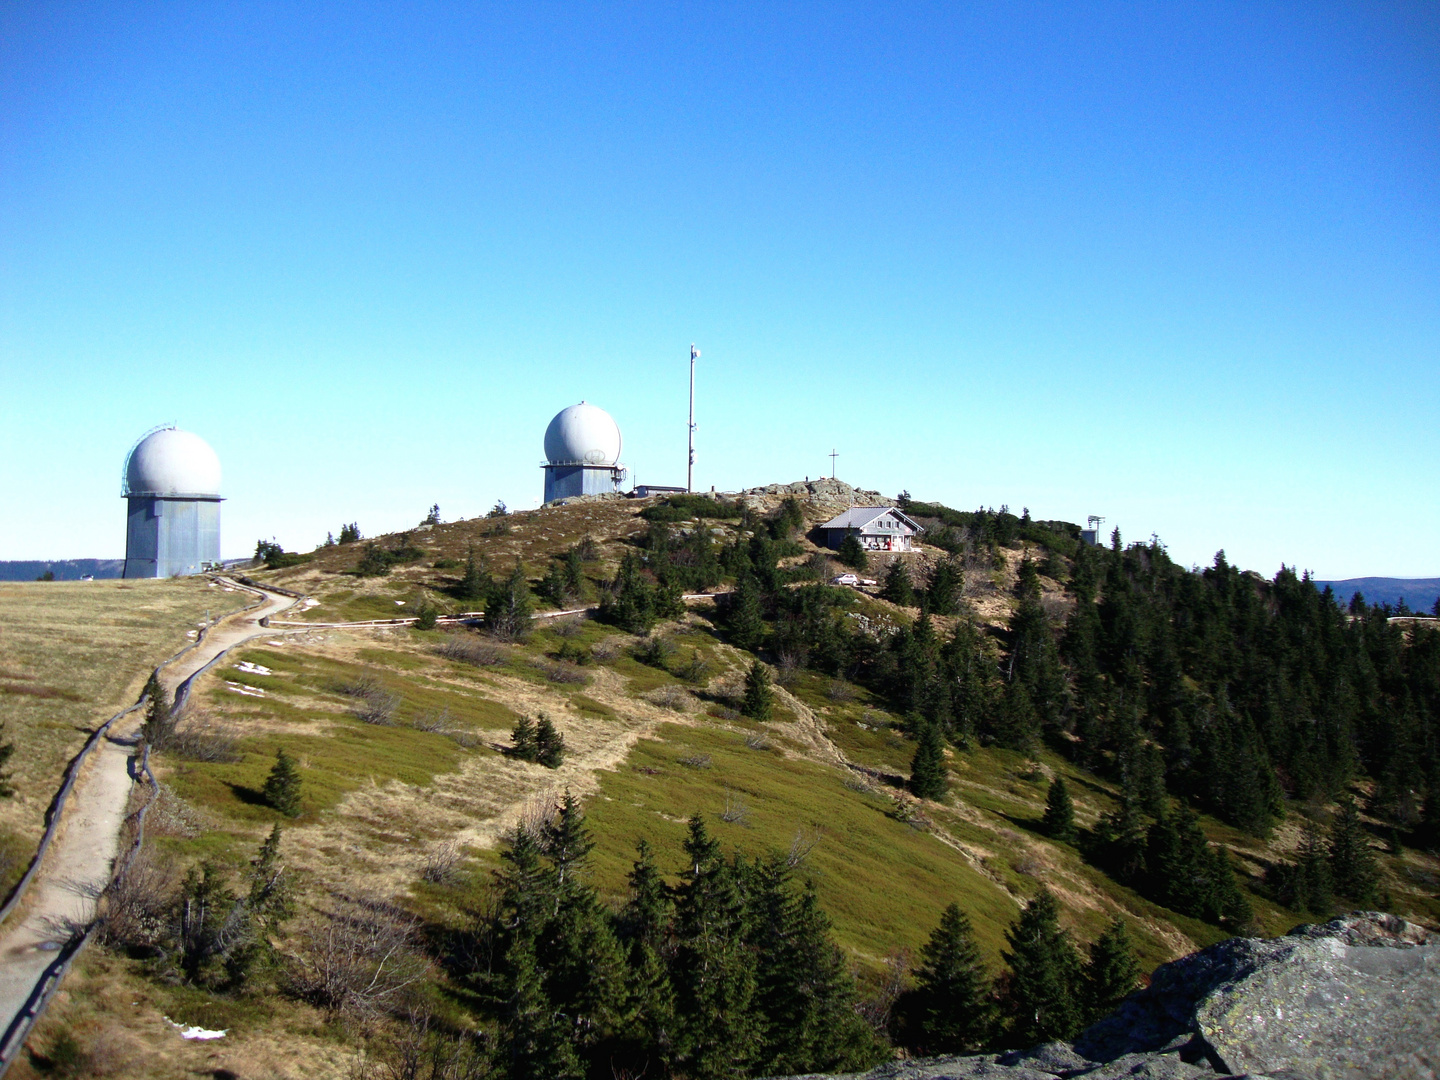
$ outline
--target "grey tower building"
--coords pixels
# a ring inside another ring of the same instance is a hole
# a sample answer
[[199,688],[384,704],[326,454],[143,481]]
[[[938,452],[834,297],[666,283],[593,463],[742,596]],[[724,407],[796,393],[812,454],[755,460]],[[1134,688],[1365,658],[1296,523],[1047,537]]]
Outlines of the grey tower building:
[[583,401],[560,411],[552,420],[545,433],[544,444],[547,461],[542,467],[545,471],[544,503],[567,497],[618,491],[627,471],[619,462],[622,445],[621,433],[613,418],[604,410]]
[[197,435],[169,426],[149,432],[133,447],[125,463],[121,492],[129,504],[124,578],[167,577],[200,573],[207,564],[220,562],[220,464],[212,448]]

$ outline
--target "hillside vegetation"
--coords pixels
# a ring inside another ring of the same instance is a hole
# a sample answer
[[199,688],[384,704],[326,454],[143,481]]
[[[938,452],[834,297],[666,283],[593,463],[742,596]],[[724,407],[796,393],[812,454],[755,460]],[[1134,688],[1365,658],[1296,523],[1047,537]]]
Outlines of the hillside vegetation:
[[[854,496],[829,481],[719,501],[600,500],[441,525],[372,540],[353,536],[301,558],[271,550],[259,577],[311,595],[310,624],[231,654],[155,754],[165,789],[146,858],[103,952],[92,954],[38,1039],[92,1060],[107,1045],[114,1075],[165,1076],[225,1068],[243,1076],[381,1076],[409,1053],[439,1055],[436,1076],[628,1074],[726,1075],[862,1064],[886,1053],[887,1039],[929,1050],[1060,1035],[1105,997],[1066,957],[1064,942],[1131,955],[1143,970],[1239,931],[1269,933],[1362,902],[1433,923],[1440,912],[1434,830],[1440,634],[1369,609],[1344,610],[1286,569],[1270,581],[1217,562],[1200,574],[1174,566],[1159,544],[1082,548],[1074,525],[900,500],[929,527],[920,552],[870,559],[865,591],[824,584],[842,568],[809,532]],[[202,895],[249,920],[245,948],[202,958],[166,922],[176,903]],[[925,1019],[941,988],[939,954],[962,956],[973,947],[978,1026],[957,1034]],[[406,613],[486,612],[468,624],[357,629],[324,625]],[[1054,967],[1049,980],[1080,1005],[1029,1008],[1025,964]],[[223,1043],[181,1045],[160,1016],[229,1031]],[[1011,935],[1022,915],[1060,950],[1027,960]],[[722,972],[729,1012],[712,1005],[701,971]],[[298,814],[282,813],[275,793],[298,777]],[[530,750],[537,726],[559,736],[551,756]],[[775,1039],[779,1030],[807,1033],[792,1054]]]
[[0,769],[7,794],[0,798],[0,896],[8,891],[28,863],[44,827],[44,816],[67,766],[95,728],[137,698],[152,668],[191,641],[207,614],[217,616],[243,607],[251,599],[200,578],[167,581],[19,582],[0,584],[0,742],[14,748]]

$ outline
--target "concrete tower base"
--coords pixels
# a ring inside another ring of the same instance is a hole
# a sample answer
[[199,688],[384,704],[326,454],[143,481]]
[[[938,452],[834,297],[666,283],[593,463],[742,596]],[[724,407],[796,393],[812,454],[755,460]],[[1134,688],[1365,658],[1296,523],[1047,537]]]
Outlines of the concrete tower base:
[[543,466],[545,474],[544,502],[549,503],[558,499],[576,496],[618,492],[624,477],[624,470],[613,466],[595,466],[580,464],[553,464]]
[[146,578],[184,576],[200,573],[206,563],[220,562],[220,500],[130,496],[128,500],[127,543],[123,578]]

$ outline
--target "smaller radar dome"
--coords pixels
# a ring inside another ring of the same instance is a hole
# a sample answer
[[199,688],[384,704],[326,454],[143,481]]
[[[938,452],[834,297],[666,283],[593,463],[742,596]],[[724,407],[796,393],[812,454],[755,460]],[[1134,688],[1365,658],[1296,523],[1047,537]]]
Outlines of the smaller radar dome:
[[622,442],[620,431],[614,419],[604,410],[583,401],[559,412],[551,421],[544,436],[544,448],[549,464],[581,464],[597,466],[614,466],[620,457]]
[[156,431],[144,437],[131,451],[126,463],[123,494],[207,498],[219,498],[221,471],[219,460],[212,448],[197,434],[171,427]]

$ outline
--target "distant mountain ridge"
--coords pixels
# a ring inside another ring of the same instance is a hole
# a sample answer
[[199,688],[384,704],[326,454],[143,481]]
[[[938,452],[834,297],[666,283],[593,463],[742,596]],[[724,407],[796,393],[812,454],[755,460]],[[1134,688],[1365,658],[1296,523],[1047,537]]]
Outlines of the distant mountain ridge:
[[1314,581],[1317,590],[1330,586],[1342,604],[1348,604],[1356,592],[1361,593],[1368,604],[1385,603],[1396,606],[1403,600],[1413,611],[1429,613],[1440,596],[1440,578],[1415,578],[1363,577],[1336,581]]
[[33,581],[48,571],[53,572],[56,580],[77,580],[88,575],[98,579],[122,577],[125,559],[72,559],[67,560],[30,560],[0,561],[0,581]]

